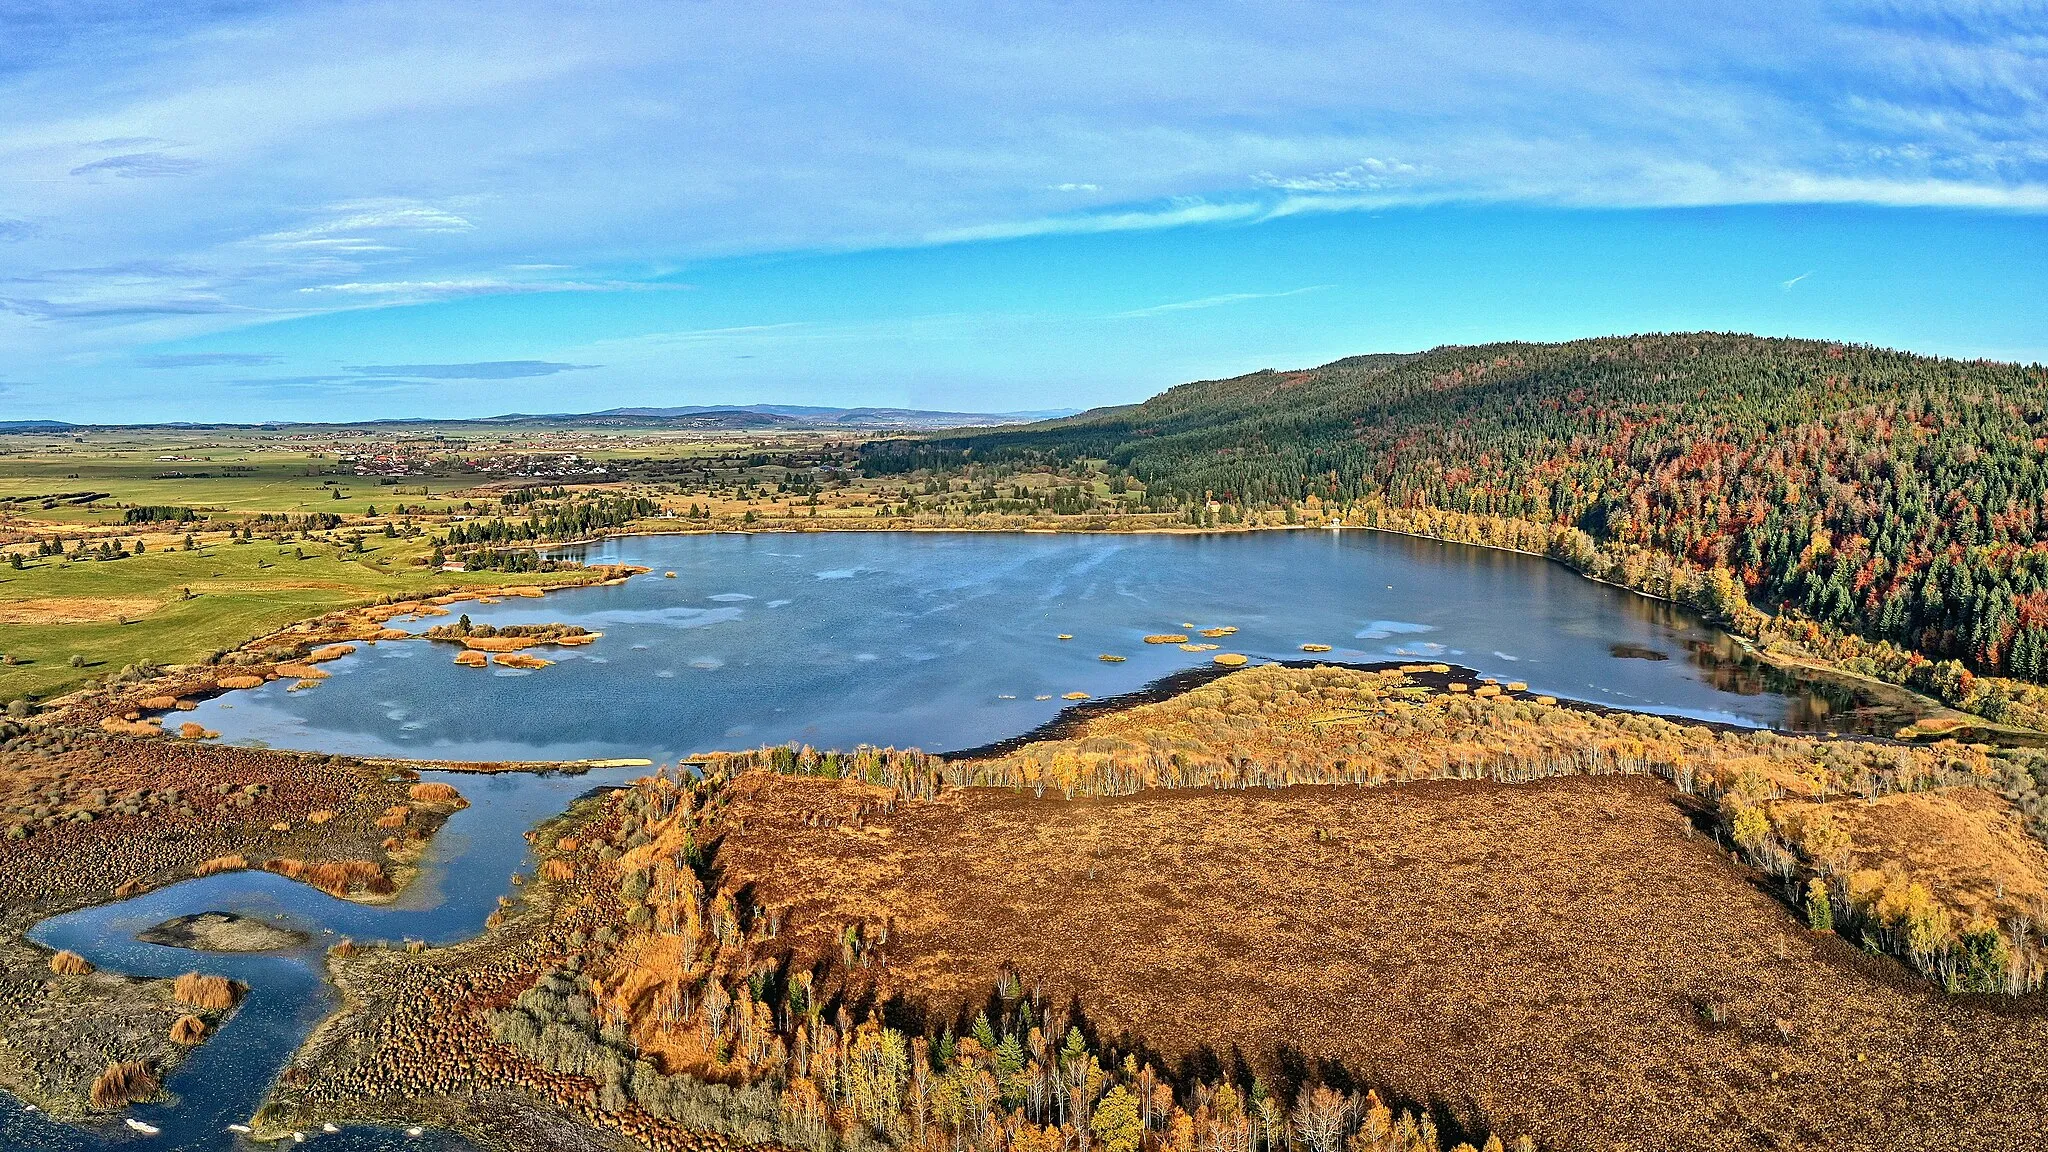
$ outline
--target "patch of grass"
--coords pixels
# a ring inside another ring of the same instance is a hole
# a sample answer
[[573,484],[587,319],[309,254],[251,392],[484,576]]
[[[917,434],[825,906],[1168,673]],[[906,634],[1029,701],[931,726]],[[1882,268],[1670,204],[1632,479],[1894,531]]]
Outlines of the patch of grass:
[[131,1103],[149,1100],[160,1092],[160,1083],[153,1069],[146,1062],[129,1060],[110,1063],[90,1087],[90,1102],[94,1108],[109,1111],[121,1109]]
[[[299,620],[386,597],[420,595],[449,585],[448,576],[412,562],[432,549],[427,539],[389,539],[373,535],[366,542],[366,552],[350,560],[339,544],[209,543],[197,551],[163,550],[113,561],[35,560],[19,571],[0,566],[0,610],[13,609],[0,648],[18,663],[0,667],[0,698],[46,698],[91,678],[136,663],[192,663]],[[132,616],[72,622],[35,623],[40,604],[124,601],[139,606]],[[476,572],[461,578],[466,585],[531,585],[546,577]]]
[[207,1011],[224,1011],[239,1003],[243,990],[239,984],[221,976],[189,972],[176,978],[173,993],[179,1002]]

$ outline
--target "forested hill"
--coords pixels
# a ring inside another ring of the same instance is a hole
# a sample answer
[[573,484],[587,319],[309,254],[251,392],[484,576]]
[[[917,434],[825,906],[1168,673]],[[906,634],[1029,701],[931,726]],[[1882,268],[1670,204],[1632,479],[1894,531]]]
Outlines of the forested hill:
[[1033,457],[1102,459],[1145,484],[1148,503],[1169,508],[1211,499],[1245,509],[1327,501],[1447,510],[1581,527],[1598,542],[1644,546],[1735,571],[1759,606],[1789,605],[1824,623],[2032,680],[2048,676],[2048,368],[1946,360],[1872,348],[1715,333],[1439,348],[1422,354],[1355,357],[1317,368],[1186,384],[1136,406],[1028,428],[877,448],[876,453],[954,461]]

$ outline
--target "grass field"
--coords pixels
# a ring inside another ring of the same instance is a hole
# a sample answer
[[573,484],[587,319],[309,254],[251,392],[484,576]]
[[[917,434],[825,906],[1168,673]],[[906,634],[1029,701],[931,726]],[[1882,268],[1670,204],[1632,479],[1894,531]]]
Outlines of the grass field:
[[[0,440],[0,500],[15,498],[11,511],[34,520],[75,527],[121,525],[124,504],[185,506],[231,518],[266,512],[303,514],[314,510],[361,516],[367,506],[405,503],[438,512],[452,510],[461,503],[439,498],[444,493],[474,485],[475,477],[408,478],[398,485],[383,485],[375,477],[359,477],[331,451],[297,448],[253,436],[185,438],[153,433],[147,436],[91,434],[77,440],[17,437]],[[27,498],[74,493],[105,494],[91,506],[60,501],[51,509]]]
[[[0,566],[0,653],[16,662],[0,666],[0,700],[48,697],[88,678],[140,662],[189,663],[299,620],[342,607],[449,587],[451,577],[411,562],[431,549],[425,539],[392,540],[373,535],[365,541],[366,553],[349,558],[342,545],[321,543],[215,542],[191,552],[168,549],[112,561],[36,560],[20,571]],[[466,585],[547,583],[547,576],[474,573],[460,577]]]

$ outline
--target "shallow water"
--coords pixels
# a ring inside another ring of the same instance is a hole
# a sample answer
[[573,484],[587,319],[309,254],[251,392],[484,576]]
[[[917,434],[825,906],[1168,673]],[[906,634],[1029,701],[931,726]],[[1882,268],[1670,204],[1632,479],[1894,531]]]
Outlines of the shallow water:
[[[578,775],[423,773],[423,778],[453,783],[472,803],[453,815],[431,844],[419,880],[390,905],[363,905],[337,899],[266,872],[225,873],[179,883],[120,903],[94,907],[46,920],[29,934],[39,943],[80,953],[105,970],[159,977],[195,970],[234,977],[248,984],[251,992],[228,1022],[173,1073],[166,1085],[175,1102],[137,1106],[128,1114],[163,1130],[152,1138],[130,1131],[118,1120],[86,1129],[56,1124],[0,1094],[0,1148],[66,1151],[117,1147],[190,1150],[227,1149],[242,1143],[226,1126],[248,1120],[280,1067],[317,1023],[338,1005],[324,977],[324,951],[338,940],[456,942],[477,934],[516,870],[531,874],[533,864],[523,833],[593,787],[625,782],[646,769],[610,769]],[[313,939],[297,950],[251,955],[214,954],[138,942],[134,934],[174,916],[221,909],[307,932]],[[468,1148],[467,1143],[441,1134],[410,1140],[402,1132],[357,1128],[308,1138],[330,1152],[399,1148],[436,1150]]]
[[[568,622],[606,633],[591,647],[546,651],[556,666],[536,671],[456,667],[453,646],[387,641],[325,666],[332,678],[298,691],[283,682],[222,697],[176,720],[198,722],[232,742],[363,754],[470,760],[673,759],[701,751],[797,740],[824,747],[869,743],[957,750],[1029,730],[1055,716],[1068,692],[1113,696],[1211,658],[1141,638],[1175,631],[1262,659],[1301,658],[1301,643],[1332,644],[1331,660],[1441,659],[1556,695],[1700,719],[1801,730],[1888,731],[1897,718],[1861,714],[1843,691],[1748,673],[1723,635],[1672,607],[1591,582],[1542,559],[1361,531],[1190,536],[848,533],[644,537],[612,541],[580,552],[586,559],[653,568],[626,584],[453,609],[480,623]],[[1238,634],[1208,640],[1195,630],[1235,624]],[[394,625],[420,629],[455,617]]]
[[[559,664],[533,673],[455,667],[452,646],[387,641],[325,666],[332,677],[300,692],[281,683],[225,696],[188,715],[231,741],[347,753],[472,760],[675,759],[694,752],[793,740],[840,748],[863,742],[942,749],[973,747],[1027,731],[1055,716],[1069,691],[1113,696],[1210,659],[1142,636],[1235,624],[1219,649],[1272,659],[1301,658],[1301,643],[1330,643],[1332,660],[1441,659],[1556,695],[1703,719],[1804,730],[1876,731],[1901,722],[1838,690],[1764,672],[1718,632],[1674,608],[1590,582],[1541,559],[1365,532],[1300,532],[1202,536],[831,534],[630,538],[587,548],[584,559],[653,568],[626,584],[453,609],[480,623],[574,622],[606,633],[594,646],[552,652]],[[475,934],[516,871],[531,868],[523,832],[593,786],[635,777],[645,769],[610,769],[579,776],[425,774],[454,783],[472,801],[437,837],[420,879],[395,905],[356,906],[265,873],[222,874],[45,921],[32,936],[115,971],[166,976],[194,969],[242,978],[253,990],[238,1014],[169,1080],[178,1102],[133,1110],[163,1133],[146,1139],[113,1124],[84,1130],[52,1124],[0,1096],[0,1148],[80,1150],[125,1146],[197,1150],[235,1147],[225,1125],[248,1118],[283,1061],[334,1004],[319,958],[335,939],[452,942]],[[134,933],[171,917],[215,908],[265,918],[312,934],[304,950],[259,956],[215,956],[136,942]],[[334,1150],[465,1147],[453,1137],[355,1129],[310,1139]]]

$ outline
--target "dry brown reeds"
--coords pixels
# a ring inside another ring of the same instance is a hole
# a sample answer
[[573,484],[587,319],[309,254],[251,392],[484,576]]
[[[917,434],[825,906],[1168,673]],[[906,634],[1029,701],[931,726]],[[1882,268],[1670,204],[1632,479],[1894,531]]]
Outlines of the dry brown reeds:
[[481,652],[509,652],[524,648],[536,646],[544,642],[539,638],[523,636],[472,636],[462,638],[461,642],[469,650]]
[[205,1011],[222,1011],[235,1007],[244,991],[241,985],[224,977],[194,972],[185,973],[175,979],[173,991],[175,998],[180,1002]]
[[92,1107],[102,1110],[117,1110],[131,1103],[150,1099],[156,1095],[161,1085],[152,1068],[143,1061],[112,1061],[90,1086],[89,1097]]
[[1143,637],[1144,643],[1157,645],[1172,644],[1182,644],[1188,642],[1189,638],[1186,634],[1156,634]]
[[557,882],[572,879],[575,874],[575,867],[567,860],[556,858],[545,861],[538,870],[541,880]]
[[1216,665],[1227,667],[1239,667],[1247,663],[1249,657],[1239,653],[1219,653],[1211,658]]
[[394,829],[402,827],[409,821],[412,809],[404,805],[392,805],[374,821],[376,827],[388,829]]
[[265,681],[263,677],[247,675],[221,677],[217,682],[222,689],[236,690],[247,689],[261,686]]
[[308,825],[319,826],[324,825],[332,821],[337,816],[334,811],[327,809],[317,809],[308,813],[305,818]]
[[454,663],[461,666],[479,668],[488,666],[489,657],[483,652],[465,650],[457,654],[454,659]]
[[199,1044],[206,1038],[208,1031],[206,1023],[199,1017],[188,1014],[180,1017],[172,1026],[169,1036],[172,1042],[184,1046],[191,1046]]
[[195,875],[202,877],[222,872],[241,870],[249,868],[249,862],[243,854],[236,853],[216,857],[203,862],[195,868]]
[[60,950],[51,957],[49,963],[50,970],[57,975],[85,975],[94,971],[94,966],[82,956],[68,950]]
[[384,895],[396,890],[395,886],[374,861],[352,860],[310,863],[301,859],[280,857],[266,861],[263,866],[265,870],[308,885],[337,898],[346,898],[351,891],[359,888],[374,895]]
[[453,786],[443,782],[427,782],[412,785],[408,792],[411,799],[417,802],[439,804],[454,804],[463,802],[462,794]]
[[505,667],[520,669],[538,669],[550,666],[554,662],[521,652],[509,652],[494,657],[496,663]]

